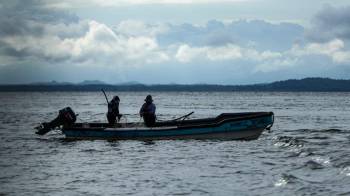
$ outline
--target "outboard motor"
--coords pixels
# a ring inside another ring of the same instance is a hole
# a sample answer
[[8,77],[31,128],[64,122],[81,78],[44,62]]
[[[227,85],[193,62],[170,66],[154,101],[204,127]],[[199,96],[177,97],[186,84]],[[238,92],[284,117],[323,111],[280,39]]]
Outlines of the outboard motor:
[[66,107],[66,108],[59,110],[59,115],[53,120],[50,122],[41,124],[37,127],[34,128],[38,130],[36,133],[36,134],[41,135],[43,135],[56,128],[62,125],[64,126],[68,126],[74,124],[76,120],[76,116],[77,116],[74,112],[70,107]]

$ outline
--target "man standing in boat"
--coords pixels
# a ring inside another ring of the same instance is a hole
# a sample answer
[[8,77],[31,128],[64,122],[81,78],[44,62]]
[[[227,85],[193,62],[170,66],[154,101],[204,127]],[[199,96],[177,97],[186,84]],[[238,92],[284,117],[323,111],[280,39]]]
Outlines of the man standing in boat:
[[107,118],[110,125],[114,125],[116,121],[117,116],[118,117],[118,121],[119,121],[122,115],[120,114],[119,113],[119,104],[120,100],[118,96],[114,96],[112,100],[109,102],[108,103],[108,107]]
[[147,95],[145,102],[142,106],[139,113],[141,118],[142,116],[146,125],[146,126],[150,127],[154,126],[156,118],[155,111],[156,111],[156,107],[154,103],[151,95]]

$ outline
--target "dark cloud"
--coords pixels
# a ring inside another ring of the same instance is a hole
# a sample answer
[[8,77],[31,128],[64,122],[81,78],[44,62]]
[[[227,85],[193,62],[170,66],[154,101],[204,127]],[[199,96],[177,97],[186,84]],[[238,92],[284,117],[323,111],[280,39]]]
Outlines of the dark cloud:
[[[77,23],[80,19],[78,17],[64,10],[52,8],[49,8],[45,2],[41,0],[14,0],[8,1],[4,0],[0,0],[0,55],[5,56],[14,57],[17,61],[21,61],[26,58],[47,60],[49,58],[43,54],[43,52],[32,48],[24,43],[33,38],[37,40],[44,40],[44,37],[51,33],[47,32],[52,27],[62,25],[69,25]],[[63,31],[57,28],[58,29],[54,29],[55,33],[58,37],[67,36],[71,36],[72,33]],[[52,61],[60,61],[67,56],[49,59]],[[74,29],[73,33],[78,34],[80,33]]]
[[0,54],[4,56],[10,56],[15,57],[19,60],[26,57],[31,55],[31,53],[26,50],[17,50],[10,46],[8,44],[1,41],[0,42]]
[[312,21],[312,27],[307,33],[308,38],[313,41],[324,42],[337,38],[343,39],[350,40],[350,6],[342,7],[334,7],[330,5],[325,5],[323,9],[316,14]]
[[47,7],[44,1],[40,0],[27,0],[23,1],[19,0],[14,0],[8,1],[4,0],[0,0],[0,36],[15,35],[27,35],[40,36],[44,34],[44,24],[57,24],[61,23],[68,24],[79,21],[78,17],[64,10],[56,9]]
[[48,6],[47,2],[43,0],[14,0],[10,1],[2,0],[0,2],[1,6],[0,7],[2,16],[14,17],[14,18],[23,20],[36,21],[48,23],[56,23],[60,22],[67,23],[76,22],[80,19],[76,15],[72,14],[65,10],[52,7]]
[[[9,83],[49,80],[62,80],[67,81],[112,78],[108,81],[114,81],[117,73],[128,73],[127,80],[134,80],[142,82],[161,83],[171,82],[190,83],[206,82],[215,83],[248,82],[255,78],[261,81],[268,80],[271,75],[267,72],[259,73],[252,71],[259,65],[267,66],[271,64],[273,68],[282,63],[281,71],[272,71],[276,79],[283,75],[290,76],[293,69],[296,74],[326,73],[329,69],[333,69],[335,74],[339,73],[338,68],[329,68],[332,63],[332,51],[328,54],[317,53],[324,58],[309,56],[301,47],[294,57],[290,49],[296,41],[302,42],[305,30],[302,26],[290,23],[280,23],[276,24],[262,20],[241,20],[228,23],[213,20],[202,26],[187,23],[179,25],[165,24],[154,25],[138,23],[121,26],[114,31],[107,25],[91,20],[81,20],[76,16],[63,9],[53,8],[54,4],[41,0],[14,0],[8,1],[0,0],[0,83]],[[323,40],[338,37],[345,38],[349,37],[349,8],[336,8],[329,6],[317,14],[314,21],[315,34],[322,35]],[[177,60],[180,48],[185,48],[184,58],[192,59],[186,63],[182,63]],[[347,53],[340,51],[337,57],[347,59]],[[321,68],[317,66],[322,63],[328,64]],[[152,77],[144,73],[153,73]],[[311,60],[307,61],[308,55]],[[314,65],[311,69],[309,65]]]

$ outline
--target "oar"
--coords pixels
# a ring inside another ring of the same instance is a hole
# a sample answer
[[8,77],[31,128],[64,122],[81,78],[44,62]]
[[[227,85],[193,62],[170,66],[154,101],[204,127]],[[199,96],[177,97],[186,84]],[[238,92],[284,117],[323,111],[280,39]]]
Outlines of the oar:
[[185,115],[178,118],[172,120],[172,121],[176,121],[181,119],[184,118],[184,119],[193,114],[195,112],[193,111]]
[[109,102],[106,94],[104,90],[102,88],[101,90],[103,93],[105,97],[107,104],[109,104]]

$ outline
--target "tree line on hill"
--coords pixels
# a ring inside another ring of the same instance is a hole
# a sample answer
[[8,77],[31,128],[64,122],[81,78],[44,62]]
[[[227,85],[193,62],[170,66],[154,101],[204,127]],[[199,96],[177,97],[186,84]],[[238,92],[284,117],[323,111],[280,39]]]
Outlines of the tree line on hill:
[[96,83],[82,83],[78,84],[66,83],[59,83],[55,82],[51,83],[23,84],[9,85],[11,84],[4,85],[0,85],[0,91],[5,92],[28,91],[99,91],[103,89],[110,91],[200,91],[210,91],[214,92],[227,91],[267,91],[304,92],[308,91],[313,92],[350,92],[350,80],[341,80],[326,78],[306,78],[301,80],[294,79],[263,84],[241,85],[226,85],[204,84],[160,84],[148,85],[136,83],[114,85],[101,83],[103,82],[96,81]]

